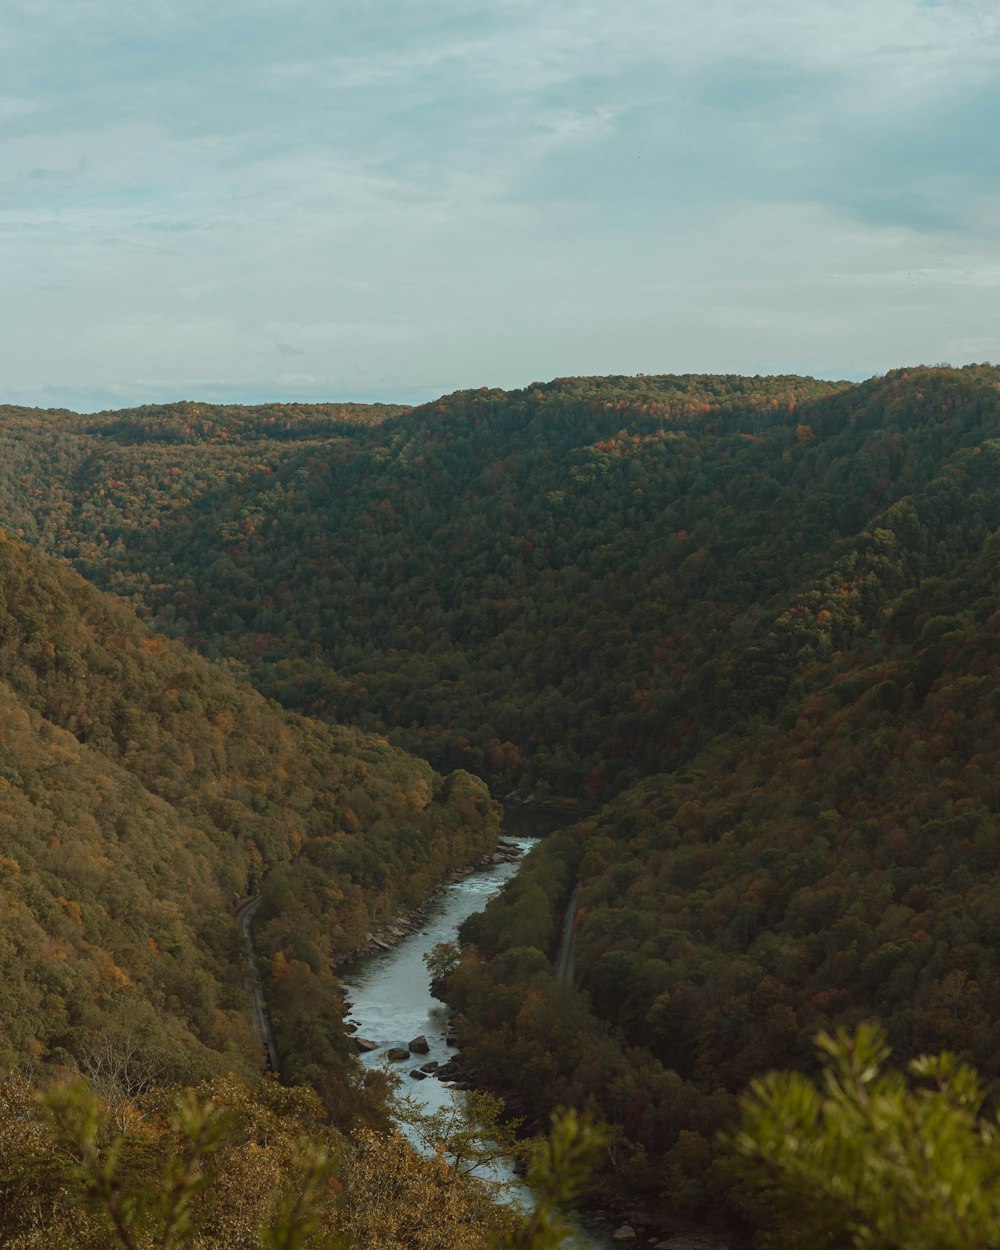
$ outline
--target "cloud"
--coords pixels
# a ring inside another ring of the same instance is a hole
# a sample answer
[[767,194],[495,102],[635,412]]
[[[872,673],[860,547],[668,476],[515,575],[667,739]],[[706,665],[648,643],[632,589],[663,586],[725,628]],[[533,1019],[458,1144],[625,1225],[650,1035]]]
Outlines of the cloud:
[[[16,0],[0,36],[10,70],[0,98],[0,262],[6,279],[0,357],[8,397],[77,394],[81,403],[160,398],[181,393],[272,395],[400,394],[581,372],[800,367],[841,375],[942,354],[942,344],[987,343],[1000,172],[987,155],[998,118],[997,63],[1000,12],[993,3],[902,0],[758,0],[540,2],[275,0],[148,0],[132,7],[110,0]],[[294,377],[281,367],[292,354],[303,359]]]

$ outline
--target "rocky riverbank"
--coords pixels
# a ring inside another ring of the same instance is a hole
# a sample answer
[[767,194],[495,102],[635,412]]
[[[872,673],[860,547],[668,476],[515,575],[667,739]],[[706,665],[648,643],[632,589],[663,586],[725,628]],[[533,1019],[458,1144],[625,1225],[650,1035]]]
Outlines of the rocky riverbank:
[[338,968],[347,965],[364,956],[393,949],[402,940],[419,932],[425,926],[431,908],[449,886],[459,883],[478,871],[501,864],[517,862],[524,853],[516,843],[502,837],[497,842],[495,850],[467,865],[452,871],[427,897],[422,903],[410,911],[368,934],[365,941],[338,961]]

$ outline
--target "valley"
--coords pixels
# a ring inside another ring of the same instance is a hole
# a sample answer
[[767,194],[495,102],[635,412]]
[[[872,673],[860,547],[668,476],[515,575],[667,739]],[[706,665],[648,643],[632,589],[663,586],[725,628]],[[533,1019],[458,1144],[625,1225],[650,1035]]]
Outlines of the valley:
[[89,1038],[137,1029],[164,1080],[253,1075],[257,1060],[234,897],[256,896],[251,924],[284,1083],[316,1089],[334,1128],[348,1135],[385,1128],[384,1080],[361,1067],[342,1021],[339,964],[497,843],[500,796],[562,808],[566,822],[539,842],[510,886],[460,926],[461,949],[442,981],[467,1070],[535,1124],[563,1104],[589,1110],[609,1128],[598,1188],[742,1238],[768,1218],[719,1148],[748,1083],[777,1067],[816,1072],[815,1035],[878,1020],[900,1061],[948,1047],[995,1078],[1000,1035],[1000,730],[1000,369],[904,368],[857,385],[796,377],[658,376],[559,379],[515,391],[467,390],[419,407],[177,404],[90,415],[0,407],[0,679],[0,785],[4,1063],[36,1075],[82,1062]]

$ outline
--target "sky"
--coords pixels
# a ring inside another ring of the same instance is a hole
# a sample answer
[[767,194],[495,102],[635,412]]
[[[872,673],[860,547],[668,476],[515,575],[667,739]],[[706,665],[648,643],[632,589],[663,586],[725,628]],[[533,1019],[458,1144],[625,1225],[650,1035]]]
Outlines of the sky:
[[6,0],[0,46],[0,402],[92,410],[179,399],[232,401],[365,399],[417,403],[465,386],[513,387],[573,374],[722,372],[860,378],[904,364],[1000,360],[1000,4],[986,0],[400,0]]

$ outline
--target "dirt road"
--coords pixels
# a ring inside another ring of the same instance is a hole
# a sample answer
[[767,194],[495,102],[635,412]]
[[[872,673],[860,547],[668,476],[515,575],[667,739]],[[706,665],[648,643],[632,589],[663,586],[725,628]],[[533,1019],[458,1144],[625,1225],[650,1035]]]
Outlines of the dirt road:
[[576,912],[579,887],[575,886],[571,895],[564,915],[560,945],[555,968],[556,980],[563,983],[571,984],[573,979],[575,956],[575,935],[573,927]]

